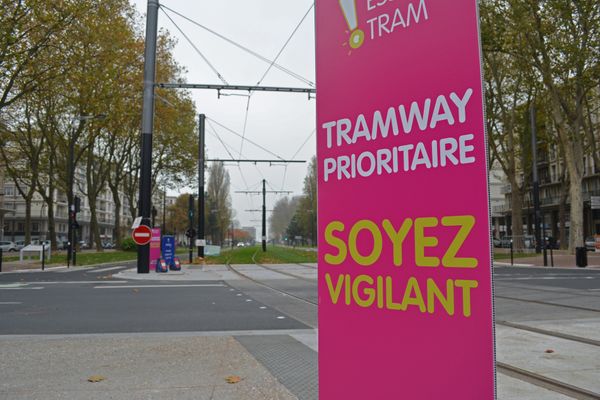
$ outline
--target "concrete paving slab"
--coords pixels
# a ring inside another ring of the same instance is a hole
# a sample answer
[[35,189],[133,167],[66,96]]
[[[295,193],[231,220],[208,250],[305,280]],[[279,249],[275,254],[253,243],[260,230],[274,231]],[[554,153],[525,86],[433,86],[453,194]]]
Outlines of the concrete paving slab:
[[531,384],[502,374],[497,374],[497,382],[498,400],[571,400],[571,398],[544,388],[539,387]]
[[[502,326],[497,326],[497,360],[529,371],[600,394],[600,383],[597,378],[600,370],[600,357],[598,357],[598,347],[590,345]],[[547,353],[546,350],[552,350],[552,353]]]
[[600,341],[600,318],[586,318],[584,319],[552,320],[550,321],[530,321],[526,322],[526,325],[538,328],[562,333],[572,335],[579,336],[595,340]]
[[[217,399],[245,400],[252,399],[270,399],[293,400],[294,396],[282,385],[235,340],[231,336],[218,337],[212,336],[184,337],[171,338],[167,334],[163,337],[106,338],[75,338],[12,340],[0,340],[0,352],[2,359],[0,366],[0,399],[47,399],[163,399],[167,398],[204,400]],[[233,374],[243,379],[235,385],[229,384],[224,380]],[[106,379],[97,383],[91,383],[86,380],[93,375],[101,375]]]

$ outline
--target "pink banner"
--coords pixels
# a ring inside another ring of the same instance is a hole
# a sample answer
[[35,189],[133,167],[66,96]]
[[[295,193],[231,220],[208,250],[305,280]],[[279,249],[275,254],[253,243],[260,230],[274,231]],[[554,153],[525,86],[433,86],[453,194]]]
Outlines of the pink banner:
[[161,258],[161,228],[152,228],[152,237],[149,245],[150,247],[150,270],[156,270],[156,264],[157,260]]
[[487,158],[484,122],[477,6],[475,0],[316,0],[319,197],[319,380],[320,400],[385,399],[456,399],[491,400],[495,397],[494,338]]

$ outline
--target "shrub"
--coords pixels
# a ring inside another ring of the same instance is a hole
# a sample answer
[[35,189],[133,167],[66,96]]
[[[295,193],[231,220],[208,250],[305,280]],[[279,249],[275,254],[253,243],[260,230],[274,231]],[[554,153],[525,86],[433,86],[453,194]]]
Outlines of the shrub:
[[121,249],[125,251],[135,251],[137,250],[137,246],[132,238],[125,238],[121,243]]

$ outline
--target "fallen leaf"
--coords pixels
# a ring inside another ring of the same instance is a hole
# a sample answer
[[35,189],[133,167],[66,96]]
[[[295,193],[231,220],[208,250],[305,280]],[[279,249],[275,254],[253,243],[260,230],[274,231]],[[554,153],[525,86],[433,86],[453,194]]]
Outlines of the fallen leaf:
[[230,384],[234,384],[239,383],[242,379],[241,377],[237,376],[227,376],[229,377],[225,378],[225,381]]
[[133,289],[134,294],[135,293],[138,293],[139,291],[139,289]]
[[90,376],[87,380],[89,382],[95,383],[103,381],[106,379],[104,376],[98,375],[92,375],[94,376]]
[[554,350],[550,349],[548,349],[544,351],[546,352],[544,353],[552,354],[550,353],[554,353]]

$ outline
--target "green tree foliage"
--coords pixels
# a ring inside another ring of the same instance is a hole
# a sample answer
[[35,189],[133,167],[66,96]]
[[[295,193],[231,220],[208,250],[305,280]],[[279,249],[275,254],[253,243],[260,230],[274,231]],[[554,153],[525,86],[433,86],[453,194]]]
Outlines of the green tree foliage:
[[273,211],[269,218],[270,229],[269,230],[270,237],[281,243],[286,235],[286,233],[289,225],[299,205],[300,198],[294,197],[296,198],[283,197],[276,202],[273,208]]
[[316,157],[313,157],[309,164],[307,175],[304,180],[303,194],[298,203],[296,211],[287,230],[288,237],[293,239],[297,236],[302,236],[304,242],[314,246],[316,245],[317,233],[317,162]]
[[[55,242],[53,215],[56,189],[66,194],[70,202],[74,196],[69,189],[69,155],[72,147],[75,164],[84,175],[77,175],[75,185],[85,192],[91,212],[91,232],[97,248],[101,250],[99,224],[113,222],[117,241],[121,238],[121,221],[118,217],[124,205],[128,205],[131,218],[137,217],[137,200],[140,162],[139,133],[142,100],[144,32],[140,17],[127,0],[88,0],[48,2],[36,0],[20,1],[0,0],[2,5],[0,16],[0,131],[5,148],[16,149],[26,147],[25,152],[33,158],[24,164],[24,170],[15,171],[16,178],[29,180],[22,193],[36,187],[48,204],[50,239]],[[196,148],[195,121],[196,111],[188,91],[157,90],[153,158],[153,184],[173,188],[178,185],[189,185],[195,170]],[[165,30],[159,34],[157,57],[157,80],[165,82],[182,81],[183,71],[172,55],[175,42]],[[111,192],[116,208],[114,222],[106,220],[106,208],[97,202],[107,191]],[[26,131],[35,136],[35,140],[25,138],[20,134]],[[92,118],[104,114],[104,119]],[[43,151],[35,153],[43,144]],[[5,164],[11,160],[4,157]]]
[[230,193],[230,176],[222,162],[213,162],[209,169],[208,181],[206,191],[207,195],[206,202],[206,224],[207,234],[211,239],[214,244],[222,244],[230,228],[232,217],[232,213]]
[[[519,155],[519,145],[514,139],[521,133],[529,134],[526,123],[519,123],[518,117],[531,103],[535,103],[548,128],[544,140],[549,145],[556,144],[565,167],[566,176],[564,180],[570,199],[570,237],[569,248],[574,252],[574,246],[583,246],[583,212],[584,196],[582,183],[585,173],[583,160],[587,156],[592,157],[597,164],[599,157],[597,150],[598,131],[593,127],[598,105],[598,87],[600,80],[600,3],[595,0],[567,1],[560,0],[481,0],[484,58],[486,65],[489,121],[488,126],[493,138],[492,151],[505,162],[503,166],[506,170],[524,170],[523,166],[511,161],[512,154]],[[497,151],[493,148],[502,143],[507,145]]]

